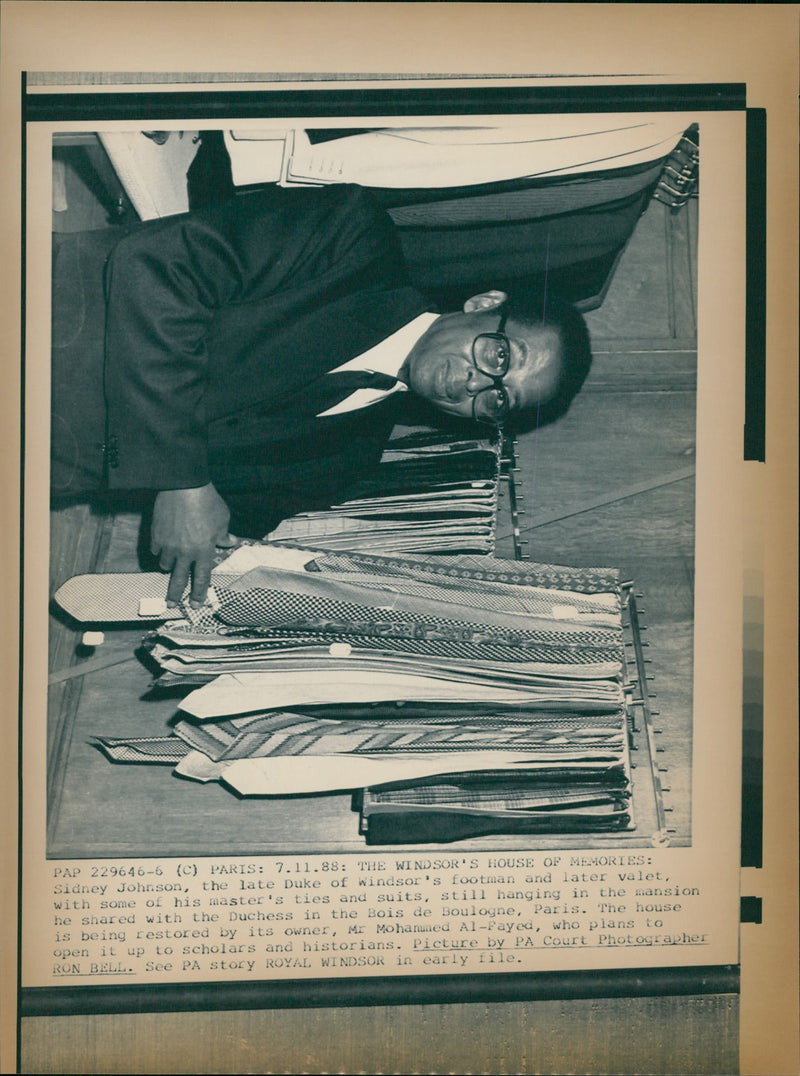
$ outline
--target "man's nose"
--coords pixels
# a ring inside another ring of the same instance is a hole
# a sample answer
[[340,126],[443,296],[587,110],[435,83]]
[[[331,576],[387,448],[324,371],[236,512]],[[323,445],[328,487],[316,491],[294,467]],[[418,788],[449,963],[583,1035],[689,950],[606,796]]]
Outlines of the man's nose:
[[473,396],[490,387],[495,383],[493,378],[480,370],[472,364],[468,367],[466,385],[466,391],[468,395]]

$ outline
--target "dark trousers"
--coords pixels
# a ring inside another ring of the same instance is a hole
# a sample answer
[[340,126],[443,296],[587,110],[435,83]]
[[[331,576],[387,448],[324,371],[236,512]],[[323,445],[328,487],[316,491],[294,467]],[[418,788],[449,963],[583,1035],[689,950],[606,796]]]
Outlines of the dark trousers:
[[112,249],[125,233],[122,228],[110,228],[99,231],[53,234],[52,296],[51,405],[51,493],[57,497],[73,497],[101,488],[104,480],[105,405],[103,391],[103,369],[105,314],[103,275],[105,263]]

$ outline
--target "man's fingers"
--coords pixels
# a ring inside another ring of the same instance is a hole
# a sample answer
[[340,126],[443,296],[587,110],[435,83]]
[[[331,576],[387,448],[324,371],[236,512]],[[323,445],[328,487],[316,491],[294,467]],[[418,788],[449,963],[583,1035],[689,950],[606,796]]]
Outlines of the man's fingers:
[[228,532],[229,509],[210,482],[206,486],[158,491],[154,503],[151,530],[151,549],[158,558],[160,567],[171,574],[167,592],[167,604],[175,605],[183,599],[191,576],[192,582],[190,600],[193,605],[202,605],[206,600],[216,541],[225,549],[238,543]]
[[190,597],[190,602],[193,607],[199,607],[206,601],[207,593],[210,581],[210,577],[212,562],[210,555],[197,558],[194,566],[193,579]]
[[189,581],[191,566],[191,561],[185,558],[178,558],[175,562],[172,572],[171,578],[168,586],[166,598],[167,602],[180,602]]
[[158,563],[161,570],[166,572],[170,572],[177,560],[177,556],[174,551],[162,551],[160,554]]

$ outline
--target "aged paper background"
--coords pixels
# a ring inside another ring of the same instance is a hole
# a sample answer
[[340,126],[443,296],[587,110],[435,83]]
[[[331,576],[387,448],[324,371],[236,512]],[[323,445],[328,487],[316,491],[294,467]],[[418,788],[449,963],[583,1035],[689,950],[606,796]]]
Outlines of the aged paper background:
[[[3,9],[3,124],[7,148],[18,148],[20,70],[314,72],[596,74],[615,76],[652,74],[698,81],[747,81],[748,105],[767,106],[770,143],[768,166],[770,300],[767,463],[759,488],[768,532],[763,536],[767,622],[766,832],[764,870],[744,872],[742,893],[764,896],[764,924],[742,928],[742,1072],[795,1072],[794,853],[794,632],[794,440],[792,433],[796,407],[796,215],[795,94],[797,82],[796,9],[749,5],[728,7],[479,5],[206,5],[9,3]],[[530,1027],[539,1029],[547,1003],[512,1003],[480,1014],[476,1005],[435,1006],[435,1015],[420,1008],[257,1013],[63,1018],[25,1022],[29,1072],[49,1059],[48,1071],[199,1071],[302,1071],[301,1029],[327,1042],[331,1071],[457,1071],[465,1029],[472,1035],[472,1071],[601,1071],[599,1035],[588,1027],[559,1053],[551,1040],[533,1057]],[[3,1042],[14,1036],[13,871],[4,871]],[[9,406],[15,411],[17,399],[18,290],[13,272],[3,300],[8,303],[3,340]],[[4,234],[13,238],[19,197],[18,156],[9,152],[3,174]],[[605,1008],[606,1027],[627,1038],[633,1010],[623,1003]],[[4,549],[14,550],[19,532],[15,493],[3,518]],[[47,526],[27,525],[26,558],[41,555]],[[4,456],[3,490],[15,490],[18,465],[11,451]],[[16,811],[13,774],[3,785],[4,817],[11,823]],[[653,1010],[637,1027],[645,1039],[668,1016]],[[15,685],[17,656],[10,639],[5,684]],[[12,771],[15,712],[11,705],[6,740]],[[695,1055],[703,1050],[703,1020],[694,1016]],[[391,1062],[374,1045],[391,1039]],[[475,1047],[475,1027],[484,1030],[485,1050]],[[268,1053],[257,1048],[263,1035],[272,1041]],[[3,1054],[2,1069],[12,1070],[14,1059]],[[11,824],[9,863],[17,827]]]

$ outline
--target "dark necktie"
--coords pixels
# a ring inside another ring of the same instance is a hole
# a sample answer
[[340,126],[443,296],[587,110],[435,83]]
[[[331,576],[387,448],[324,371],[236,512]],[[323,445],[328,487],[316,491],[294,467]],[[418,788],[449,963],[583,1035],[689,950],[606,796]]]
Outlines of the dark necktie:
[[398,383],[398,378],[385,374],[367,370],[358,370],[354,369],[329,373],[325,376],[324,380],[327,387],[342,393],[342,397],[359,389],[372,388],[386,391],[394,388]]

